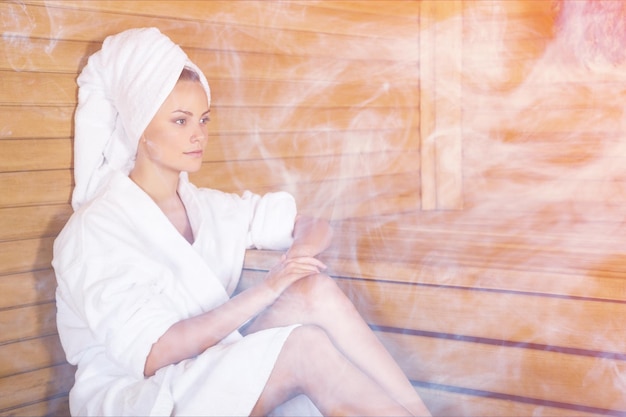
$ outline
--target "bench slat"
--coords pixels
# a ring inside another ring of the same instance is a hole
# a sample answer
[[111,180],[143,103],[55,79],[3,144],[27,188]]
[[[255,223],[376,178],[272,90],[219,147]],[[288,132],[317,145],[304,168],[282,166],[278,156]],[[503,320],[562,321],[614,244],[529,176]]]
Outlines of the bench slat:
[[[545,401],[547,405],[564,404],[572,409],[581,406],[626,413],[626,398],[623,394],[625,389],[623,380],[619,377],[626,371],[626,361],[566,354],[540,350],[475,343],[446,339],[387,333],[378,333],[410,378],[415,380],[494,393],[507,396]],[[602,382],[602,389],[598,389],[598,382]]]

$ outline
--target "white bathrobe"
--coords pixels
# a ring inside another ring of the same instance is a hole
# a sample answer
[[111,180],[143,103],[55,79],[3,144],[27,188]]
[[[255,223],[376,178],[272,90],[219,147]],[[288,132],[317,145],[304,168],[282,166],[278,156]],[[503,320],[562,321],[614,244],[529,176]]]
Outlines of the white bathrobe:
[[214,308],[227,300],[237,286],[246,248],[286,249],[290,244],[296,209],[293,198],[288,193],[271,193],[262,197],[248,192],[240,196],[194,187],[182,175],[178,191],[186,207],[195,237],[194,244],[189,244],[148,196],[124,174],[118,172],[94,200],[75,212],[55,242],[53,266],[58,280],[57,298],[59,334],[69,362],[78,366],[75,384],[70,394],[70,407],[72,415],[165,415],[240,416],[249,414],[262,391],[284,342],[294,326],[267,330],[244,337],[236,331],[197,357],[160,369],[154,377],[145,378],[142,371],[152,344],[176,322]]

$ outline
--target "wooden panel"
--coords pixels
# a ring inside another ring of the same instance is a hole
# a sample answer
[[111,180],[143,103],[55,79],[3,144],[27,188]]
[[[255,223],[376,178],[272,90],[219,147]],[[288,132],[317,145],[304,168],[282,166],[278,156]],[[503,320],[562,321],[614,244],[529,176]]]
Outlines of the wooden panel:
[[[461,94],[462,86],[460,68],[462,48],[462,20],[452,19],[446,27],[447,31],[443,36],[436,25],[431,25],[432,18],[439,16],[459,15],[462,10],[462,1],[420,1],[420,27],[430,29],[421,31],[420,42],[420,115],[421,177],[422,185],[421,210],[450,209],[459,209],[463,208],[462,171],[462,119]],[[450,52],[444,55],[443,50]]]
[[37,305],[5,310],[0,310],[0,343],[14,341],[23,339],[56,334],[56,304],[54,302]]
[[8,412],[6,409],[32,403],[68,393],[74,381],[74,374],[75,368],[66,364],[24,373],[0,379],[0,390],[3,394],[0,398],[0,412]]
[[[257,80],[210,80],[212,96],[218,99],[217,103],[222,106],[265,106],[342,107],[356,106],[369,108],[384,107],[417,107],[417,78],[415,77],[412,85],[403,84],[379,85],[373,83],[363,84],[337,83],[337,80],[327,81]],[[0,105],[20,104],[43,105],[76,105],[77,87],[74,74],[59,74],[24,72],[0,71],[5,88],[0,91]]]
[[49,237],[47,238],[22,240],[12,241],[0,242],[0,275],[18,273],[42,269],[49,269],[52,258],[52,247],[54,238]]
[[53,170],[51,171],[29,171],[10,173],[0,173],[0,187],[4,192],[0,197],[0,207],[6,207],[35,204],[54,204],[69,203],[73,184],[72,171],[68,170]]
[[623,325],[621,319],[626,313],[626,304],[614,302],[541,296],[525,293],[475,291],[442,286],[438,287],[386,283],[382,285],[377,282],[339,279],[338,283],[346,293],[355,294],[355,303],[361,312],[369,321],[378,325],[436,333],[448,333],[492,340],[494,344],[503,342],[521,347],[533,345],[569,351],[589,350],[601,355],[621,352],[623,344],[620,330]]
[[63,204],[61,205],[46,205],[26,207],[8,208],[0,208],[0,240],[12,240],[36,238],[41,237],[56,236],[68,219],[72,212],[70,204]]
[[204,162],[219,161],[262,159],[268,154],[277,159],[290,158],[312,158],[324,155],[347,155],[405,151],[414,152],[419,152],[419,143],[410,130],[398,129],[380,130],[366,132],[356,131],[333,131],[311,132],[281,132],[245,134],[219,135],[209,138],[204,157]]
[[473,395],[457,391],[454,387],[424,388],[418,385],[417,390],[433,416],[469,416],[492,417],[512,417],[531,416],[554,417],[572,417],[573,415],[581,417],[598,417],[598,412],[588,412],[578,409],[574,411],[570,409],[538,404],[532,401],[526,403],[504,398],[492,397],[485,395]]
[[[559,403],[572,407],[579,406],[593,407],[599,410],[614,410],[622,413],[626,411],[626,399],[623,395],[624,386],[618,375],[625,371],[626,362],[618,360],[572,355],[554,352],[512,347],[506,347],[444,339],[385,333],[380,335],[383,341],[399,360],[402,367],[412,379],[446,385],[496,393],[507,396],[518,396],[530,399]],[[603,389],[594,389],[601,383]]]
[[[340,257],[330,254],[320,256],[329,266],[329,273],[335,276],[378,279],[380,281],[405,281],[436,285],[444,283],[449,286],[528,292],[540,294],[563,295],[611,300],[626,300],[626,290],[621,279],[623,273],[604,272],[604,275],[590,277],[564,273],[539,271],[530,271],[493,266],[486,266],[488,260],[474,267],[457,263],[435,262],[424,264],[418,261],[405,260],[404,262],[383,260],[375,261],[364,259],[356,260],[352,257]],[[277,262],[280,255],[264,251],[253,250],[246,253],[246,268],[267,270]]]
[[32,402],[25,406],[3,410],[0,410],[0,416],[7,417],[19,417],[46,416],[70,416],[69,403],[68,395],[62,395],[57,397],[42,401],[32,403]]
[[27,104],[38,105],[76,105],[77,87],[74,74],[35,73],[29,72],[0,71],[0,76],[2,79],[3,87],[0,91],[0,105],[7,105],[16,104],[23,105]]
[[57,335],[51,335],[44,337],[0,345],[0,378],[33,370],[65,363],[65,355],[61,346],[60,341]]
[[18,112],[14,106],[0,106],[0,140],[3,138],[69,138],[72,134],[72,125],[75,106],[35,106],[31,107],[27,106],[20,108]]
[[0,275],[0,294],[3,294],[0,298],[0,309],[35,304],[50,302],[54,301],[56,285],[56,280],[53,269],[46,269],[10,275]]
[[[358,44],[359,47],[341,49],[343,58],[358,59],[369,59],[372,55],[381,59],[408,60],[417,61],[415,48],[402,38],[350,35],[289,30],[264,26],[248,26],[242,27],[219,23],[215,24],[202,20],[200,24],[189,24],[181,26],[177,20],[170,18],[100,12],[97,8],[89,11],[70,8],[71,3],[62,1],[57,8],[51,5],[42,8],[38,3],[23,10],[11,4],[2,6],[8,14],[22,17],[14,19],[7,31],[12,37],[21,36],[47,37],[59,27],[64,27],[63,38],[70,40],[95,41],[102,39],[106,36],[129,28],[155,26],[159,28],[184,47],[191,47],[217,49],[228,49],[246,52],[258,52],[272,54],[279,52],[292,55],[335,56],[337,52],[331,46],[338,42]],[[73,3],[83,9],[89,7],[91,3]],[[280,46],[268,41],[270,39],[281,39]],[[405,33],[414,31],[414,26],[406,25]],[[391,27],[399,31],[400,27]]]
[[[360,4],[354,4],[348,8],[349,3],[344,3],[342,8],[336,7],[328,9],[324,3],[319,1],[297,2],[287,2],[280,4],[273,4],[265,2],[234,2],[227,0],[213,0],[209,2],[202,0],[188,1],[177,6],[176,16],[180,19],[209,21],[229,25],[259,26],[269,13],[273,17],[272,28],[284,30],[298,30],[314,32],[346,34],[361,36],[372,36],[371,22],[375,21],[379,25],[385,27],[403,27],[415,25],[418,8],[416,2],[400,5],[405,14],[393,13],[380,13],[381,7],[384,11],[403,1],[388,1],[370,6],[369,11]],[[77,7],[83,9],[112,12],[127,15],[152,16],[170,16],[171,5],[159,1],[149,0],[141,0],[130,3],[121,3],[117,1],[91,1],[86,6],[83,2],[62,0],[47,2],[48,5],[57,5],[65,7]],[[404,33],[397,31],[384,34],[388,37],[397,36],[406,36]]]
[[68,138],[64,139],[23,139],[19,140],[9,139],[0,139],[0,168],[1,172],[62,169],[71,167],[73,165],[72,156],[72,141]]
[[[230,182],[242,184],[251,189],[257,189],[265,186],[292,183],[299,183],[357,177],[363,177],[370,175],[396,174],[400,173],[415,172],[415,161],[417,156],[410,152],[399,153],[387,152],[373,155],[346,155],[312,158],[296,158],[280,160],[264,160],[219,162],[205,163],[195,176],[210,179],[212,187],[220,189]],[[222,176],[227,172],[230,176]]]

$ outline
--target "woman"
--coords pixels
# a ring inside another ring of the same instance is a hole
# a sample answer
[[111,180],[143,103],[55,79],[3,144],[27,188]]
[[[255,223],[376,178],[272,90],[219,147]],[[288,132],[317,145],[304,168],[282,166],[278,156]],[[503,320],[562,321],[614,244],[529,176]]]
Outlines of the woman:
[[[326,267],[314,257],[329,245],[332,233],[326,222],[298,217],[292,196],[281,192],[260,196],[247,192],[240,196],[198,188],[188,182],[186,173],[200,169],[209,120],[210,90],[205,77],[177,45],[154,28],[129,30],[107,38],[79,76],[79,103],[75,118],[75,189],[71,198],[75,212],[55,242],[53,264],[58,282],[57,297],[59,334],[69,362],[77,365],[76,382],[69,396],[73,415],[265,415],[270,413],[344,415],[428,415],[427,410],[404,375],[334,282],[321,272]],[[280,262],[257,285],[235,294],[246,248],[288,249]]]

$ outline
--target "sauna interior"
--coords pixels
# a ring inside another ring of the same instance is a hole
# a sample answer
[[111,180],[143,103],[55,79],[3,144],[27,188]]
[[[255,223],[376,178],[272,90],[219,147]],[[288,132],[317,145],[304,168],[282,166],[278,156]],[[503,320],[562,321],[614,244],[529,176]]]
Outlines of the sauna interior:
[[[202,170],[191,177],[196,184],[230,192],[287,190],[294,193],[302,213],[329,218],[336,230],[333,246],[320,258],[398,360],[434,416],[626,416],[626,238],[623,220],[626,215],[626,2],[598,0],[436,0],[134,1],[80,0],[5,1],[0,2],[0,392],[0,416],[69,415],[68,394],[73,382],[73,367],[67,364],[55,330],[55,278],[51,267],[52,243],[71,213],[73,116],[77,99],[76,76],[106,36],[131,27],[155,26],[179,43],[206,74],[212,88],[210,139]],[[267,271],[280,253],[250,250],[246,257],[243,284]]]

